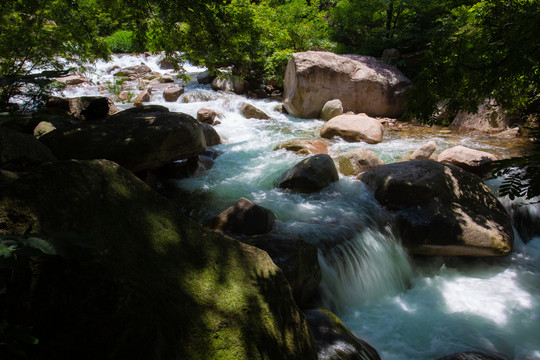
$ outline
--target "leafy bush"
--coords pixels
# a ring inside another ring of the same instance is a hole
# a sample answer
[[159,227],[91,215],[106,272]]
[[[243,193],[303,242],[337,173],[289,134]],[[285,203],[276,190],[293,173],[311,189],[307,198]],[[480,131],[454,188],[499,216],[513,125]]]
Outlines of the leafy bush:
[[135,52],[133,40],[133,32],[128,30],[118,30],[111,35],[105,39],[107,44],[109,48],[112,53],[130,53]]

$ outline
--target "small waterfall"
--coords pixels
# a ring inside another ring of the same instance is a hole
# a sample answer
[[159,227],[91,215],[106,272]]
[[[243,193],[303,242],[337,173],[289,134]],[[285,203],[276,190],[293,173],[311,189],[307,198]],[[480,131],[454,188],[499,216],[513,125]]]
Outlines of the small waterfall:
[[368,228],[357,235],[351,240],[340,244],[325,252],[319,251],[319,260],[323,276],[321,286],[321,297],[324,305],[336,311],[342,311],[345,307],[356,306],[360,303],[399,293],[407,289],[413,276],[413,270],[407,254],[399,242],[390,232],[377,230],[373,228]]

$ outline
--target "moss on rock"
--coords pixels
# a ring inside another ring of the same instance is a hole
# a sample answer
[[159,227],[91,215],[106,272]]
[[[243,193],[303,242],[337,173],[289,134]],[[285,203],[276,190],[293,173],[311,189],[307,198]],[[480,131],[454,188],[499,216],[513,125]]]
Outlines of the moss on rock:
[[26,234],[39,232],[44,234],[75,233],[91,239],[90,243],[76,248],[66,257],[44,255],[33,264],[34,278],[10,292],[12,308],[7,311],[12,321],[31,321],[40,344],[35,350],[39,358],[128,359],[309,359],[315,356],[309,331],[304,318],[293,301],[290,288],[281,272],[265,252],[203,228],[180,213],[176,206],[147,187],[127,170],[109,160],[59,162],[43,166],[39,170],[8,185],[0,196],[0,233],[5,234]]

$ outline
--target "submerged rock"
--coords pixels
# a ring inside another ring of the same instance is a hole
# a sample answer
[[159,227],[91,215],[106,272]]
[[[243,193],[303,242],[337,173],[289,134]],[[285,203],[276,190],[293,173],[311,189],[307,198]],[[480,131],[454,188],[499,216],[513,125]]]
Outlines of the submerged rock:
[[364,173],[361,179],[374,194],[379,203],[395,215],[403,243],[411,253],[420,255],[495,256],[507,255],[511,252],[513,244],[513,232],[508,214],[502,205],[490,191],[480,178],[455,166],[430,160],[413,160],[385,165]]
[[393,117],[398,117],[405,111],[405,91],[411,86],[411,82],[396,68],[372,57],[357,55],[339,55],[328,52],[314,51],[294,53],[287,66],[284,81],[284,103],[288,112],[294,116],[302,118],[317,118],[326,102],[335,99],[340,99],[343,105],[344,112],[366,113],[370,116]]
[[42,135],[39,140],[50,148],[59,159],[108,159],[116,162],[130,170],[135,171],[157,168],[175,160],[190,158],[204,151],[206,147],[205,133],[202,124],[188,114],[170,112],[167,108],[160,106],[143,106],[122,111],[102,121],[88,122],[78,125],[73,125]]
[[19,234],[40,233],[43,239],[39,243],[48,254],[40,256],[30,263],[22,256],[18,258],[13,278],[17,280],[17,287],[9,282],[5,313],[10,324],[29,324],[33,326],[33,335],[39,338],[36,357],[46,359],[86,358],[95,359],[315,359],[316,355],[305,319],[296,306],[286,279],[265,252],[204,228],[182,215],[177,205],[150,189],[131,173],[118,165],[106,160],[57,162],[42,167],[34,173],[9,184],[0,195],[0,234]]
[[367,143],[374,144],[381,142],[383,137],[384,129],[382,125],[379,121],[364,114],[354,115],[345,114],[337,116],[329,120],[322,128],[319,133],[321,137],[330,139],[335,136],[338,136],[349,142],[358,142],[363,141]]
[[338,180],[339,178],[335,165],[332,159],[329,155],[321,154],[319,155],[315,155],[303,160],[295,165],[294,167],[284,173],[276,182],[276,187],[288,189],[294,192],[310,193],[318,191]]
[[317,308],[304,311],[310,328],[312,332],[317,346],[318,360],[333,360],[337,359],[344,360],[381,360],[380,356],[374,348],[351,332],[336,315],[325,309]]
[[228,233],[250,235],[264,234],[270,232],[274,226],[276,217],[272,211],[254,203],[247,199],[242,197],[233,205],[226,209],[215,218],[209,222],[208,226],[213,229]]

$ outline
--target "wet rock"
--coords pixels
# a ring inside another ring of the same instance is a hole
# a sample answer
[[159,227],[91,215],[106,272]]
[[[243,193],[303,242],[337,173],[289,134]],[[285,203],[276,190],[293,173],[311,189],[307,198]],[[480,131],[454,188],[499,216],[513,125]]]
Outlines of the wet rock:
[[17,284],[8,284],[13,291],[8,292],[5,311],[10,323],[20,324],[30,319],[34,334],[39,338],[38,356],[45,359],[66,359],[73,358],[102,359],[113,358],[124,359],[230,359],[249,360],[261,357],[272,359],[315,359],[316,355],[305,317],[299,312],[285,277],[265,252],[212,231],[206,230],[182,214],[177,205],[150,189],[131,173],[118,165],[106,160],[56,162],[42,167],[36,172],[12,182],[0,194],[0,234],[15,234],[40,233],[49,251],[60,255],[44,255],[33,263],[21,261],[13,271]]
[[349,142],[358,142],[363,141],[367,143],[373,144],[381,142],[384,131],[383,127],[379,121],[363,114],[355,115],[349,115],[345,114],[333,118],[326,123],[319,132],[320,136],[326,138],[330,139],[335,136],[338,136]]
[[202,108],[197,111],[197,120],[204,123],[210,124],[214,124],[216,120],[216,118],[221,118],[222,116],[221,114],[214,110],[206,108]]
[[64,85],[69,86],[76,86],[88,83],[88,79],[82,74],[78,72],[74,72],[76,73],[63,77],[61,77],[55,78],[55,80]]
[[208,146],[213,146],[218,145],[222,143],[222,141],[219,135],[212,125],[204,123],[200,123],[203,129],[205,139],[207,147]]
[[487,169],[487,168],[492,162],[497,160],[497,157],[491,154],[486,152],[468,148],[463,146],[456,146],[445,150],[437,156],[437,161],[455,165],[465,170],[476,173],[480,173]]
[[184,92],[185,91],[183,87],[177,86],[173,86],[169,87],[163,91],[163,96],[166,102],[176,102],[178,99]]
[[249,119],[251,118],[258,119],[266,120],[271,118],[270,116],[265,113],[265,112],[250,104],[245,102],[242,102],[240,110],[243,116]]
[[370,116],[398,117],[405,111],[405,91],[410,88],[411,82],[396,68],[369,56],[353,55],[340,55],[327,52],[309,51],[294,54],[287,65],[284,83],[284,103],[288,112],[294,116],[302,118],[317,118],[326,102],[335,99],[340,99],[343,105],[344,112],[366,113]]
[[344,360],[382,360],[375,349],[366,342],[357,337],[351,330],[349,330],[337,316],[328,310],[321,308],[304,310],[309,326],[313,334],[316,343],[319,360],[333,360],[337,359]]
[[427,160],[413,160],[385,165],[364,173],[361,178],[369,190],[373,191],[376,199],[381,205],[394,214],[403,243],[412,254],[451,256],[498,256],[510,254],[513,244],[513,232],[508,213],[479,177],[453,165]]
[[152,72],[152,71],[147,65],[143,64],[139,65],[137,65],[120,69],[120,70],[115,73],[114,72],[114,76],[121,77],[125,77],[129,79],[130,80],[134,80],[138,78],[142,77],[147,74]]
[[209,222],[207,226],[213,229],[227,233],[249,235],[265,234],[271,231],[275,223],[275,216],[272,211],[254,203],[247,199],[242,197],[233,205],[225,210]]
[[293,139],[295,140],[286,141],[278,145],[274,150],[283,149],[294,152],[299,155],[307,155],[311,154],[315,155],[320,154],[328,154],[328,145],[324,141],[309,139]]
[[86,122],[79,125],[71,125],[65,128],[57,130],[42,136],[39,140],[49,147],[59,159],[107,159],[115,161],[130,170],[135,171],[156,168],[173,161],[193,157],[206,149],[205,133],[202,124],[192,117],[186,114],[169,112],[167,108],[160,106],[143,106],[125,110],[102,121],[94,122]]
[[144,101],[145,102],[149,102],[151,100],[152,90],[152,86],[148,85],[137,95],[133,101],[134,106],[143,106]]
[[233,92],[237,94],[242,94],[245,92],[246,86],[245,82],[241,79],[235,76],[230,75],[223,77],[215,77],[211,84],[213,90],[229,91]]
[[5,170],[22,171],[27,169],[47,162],[56,161],[56,158],[48,147],[39,142],[34,136],[6,129],[0,127],[0,167]]
[[358,175],[362,173],[380,166],[384,165],[384,163],[376,154],[369,150],[358,148],[350,151],[338,157],[337,162],[338,160],[339,170],[342,174],[347,176],[354,175]]
[[309,305],[314,295],[317,291],[322,275],[318,260],[318,252],[316,247],[300,239],[296,239],[289,236],[278,234],[268,234],[239,239],[243,242],[256,247],[267,252],[274,262],[283,272],[292,288],[294,299],[299,306]]
[[429,159],[431,155],[435,152],[436,148],[436,144],[434,141],[430,141],[417,149],[410,155],[409,160],[424,160]]
[[325,103],[321,111],[320,118],[321,120],[326,121],[330,120],[330,119],[343,114],[343,106],[340,100],[339,99],[335,99]]
[[339,178],[335,165],[332,159],[329,155],[321,154],[319,155],[315,155],[303,160],[295,165],[294,167],[284,173],[276,182],[276,187],[288,189],[294,192],[309,193],[318,191],[340,179]]

